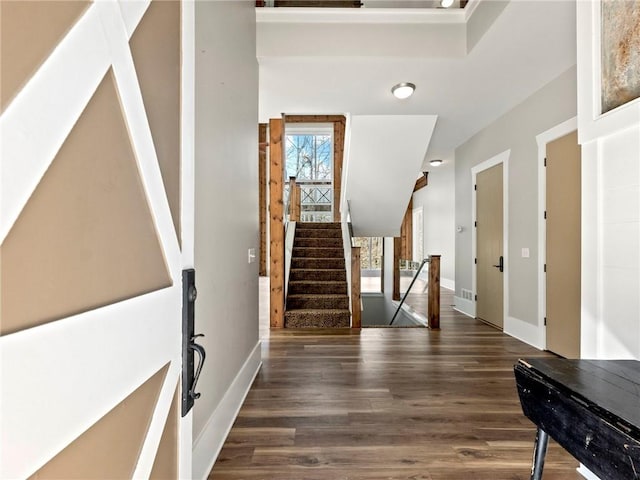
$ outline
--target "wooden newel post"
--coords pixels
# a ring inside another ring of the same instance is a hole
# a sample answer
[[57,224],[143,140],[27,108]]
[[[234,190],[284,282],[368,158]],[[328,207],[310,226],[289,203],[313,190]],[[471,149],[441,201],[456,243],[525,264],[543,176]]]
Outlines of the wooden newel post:
[[296,177],[292,176],[289,179],[289,207],[290,221],[298,222],[300,220],[299,217],[300,212],[299,209],[299,196],[298,198],[299,189],[296,183]]
[[351,296],[352,318],[352,328],[361,328],[361,247],[351,247]]
[[398,301],[401,299],[400,290],[400,271],[401,249],[402,242],[401,241],[401,237],[394,237],[393,246],[393,281],[392,300]]
[[284,234],[283,170],[283,155],[282,146],[283,124],[282,119],[270,119],[269,123],[270,139],[270,177],[269,181],[270,195],[269,201],[270,219],[270,327],[275,328],[284,328],[284,282],[285,270],[284,259],[285,255]]
[[428,326],[432,329],[439,329],[440,327],[440,255],[431,255],[429,265],[428,294],[428,310],[427,314],[428,318]]

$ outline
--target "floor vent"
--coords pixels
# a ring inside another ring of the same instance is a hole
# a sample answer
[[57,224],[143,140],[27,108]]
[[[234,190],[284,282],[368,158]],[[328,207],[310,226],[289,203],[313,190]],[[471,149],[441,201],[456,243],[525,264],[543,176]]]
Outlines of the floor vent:
[[473,300],[473,298],[472,291],[470,290],[465,289],[461,289],[462,294],[462,298],[468,300]]

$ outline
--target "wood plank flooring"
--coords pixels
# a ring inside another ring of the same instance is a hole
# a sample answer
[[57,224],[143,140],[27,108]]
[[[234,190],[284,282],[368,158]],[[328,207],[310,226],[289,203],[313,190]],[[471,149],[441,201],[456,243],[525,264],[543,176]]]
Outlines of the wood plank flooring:
[[[518,357],[544,357],[548,355],[477,321],[452,311],[452,294],[443,289],[441,330],[370,328],[359,331],[315,331],[267,330],[268,319],[262,318],[263,365],[209,477],[215,480],[261,479],[298,480],[352,479],[473,480],[529,479],[535,429],[521,413],[512,368]],[[544,480],[570,480],[583,478],[576,473],[577,462],[552,441],[546,461]]]

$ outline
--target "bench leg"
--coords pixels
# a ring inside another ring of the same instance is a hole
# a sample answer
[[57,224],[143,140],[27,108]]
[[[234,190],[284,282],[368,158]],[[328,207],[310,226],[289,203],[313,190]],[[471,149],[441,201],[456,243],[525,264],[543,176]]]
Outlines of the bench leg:
[[548,444],[548,434],[538,426],[534,448],[534,455],[531,476],[531,480],[542,480],[543,467]]

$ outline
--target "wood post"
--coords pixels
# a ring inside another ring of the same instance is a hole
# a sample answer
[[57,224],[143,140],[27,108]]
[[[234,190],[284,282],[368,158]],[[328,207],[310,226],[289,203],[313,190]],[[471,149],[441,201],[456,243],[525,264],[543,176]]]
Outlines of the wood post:
[[434,329],[440,329],[440,263],[441,255],[431,255],[429,265],[428,294],[428,310],[427,315],[429,328]]
[[284,211],[283,196],[283,150],[282,146],[283,132],[283,121],[279,119],[271,119],[269,123],[270,137],[270,173],[269,177],[270,197],[270,315],[270,327],[277,328],[284,327],[284,296],[285,268],[284,264],[285,256],[285,236],[283,218]]
[[300,221],[300,186],[296,182],[296,177],[289,177],[289,217],[290,221],[295,222]]
[[266,182],[267,168],[266,164],[267,154],[267,125],[261,123],[259,126],[258,135],[259,143],[258,160],[259,166],[258,170],[259,176],[258,194],[259,198],[259,231],[260,237],[259,276],[267,276],[267,267],[266,229],[267,215]]
[[394,237],[393,260],[393,285],[392,300],[400,300],[400,269],[399,264],[401,257],[401,243],[402,245],[401,237]]
[[352,328],[361,328],[361,247],[351,247],[351,296],[352,318]]

